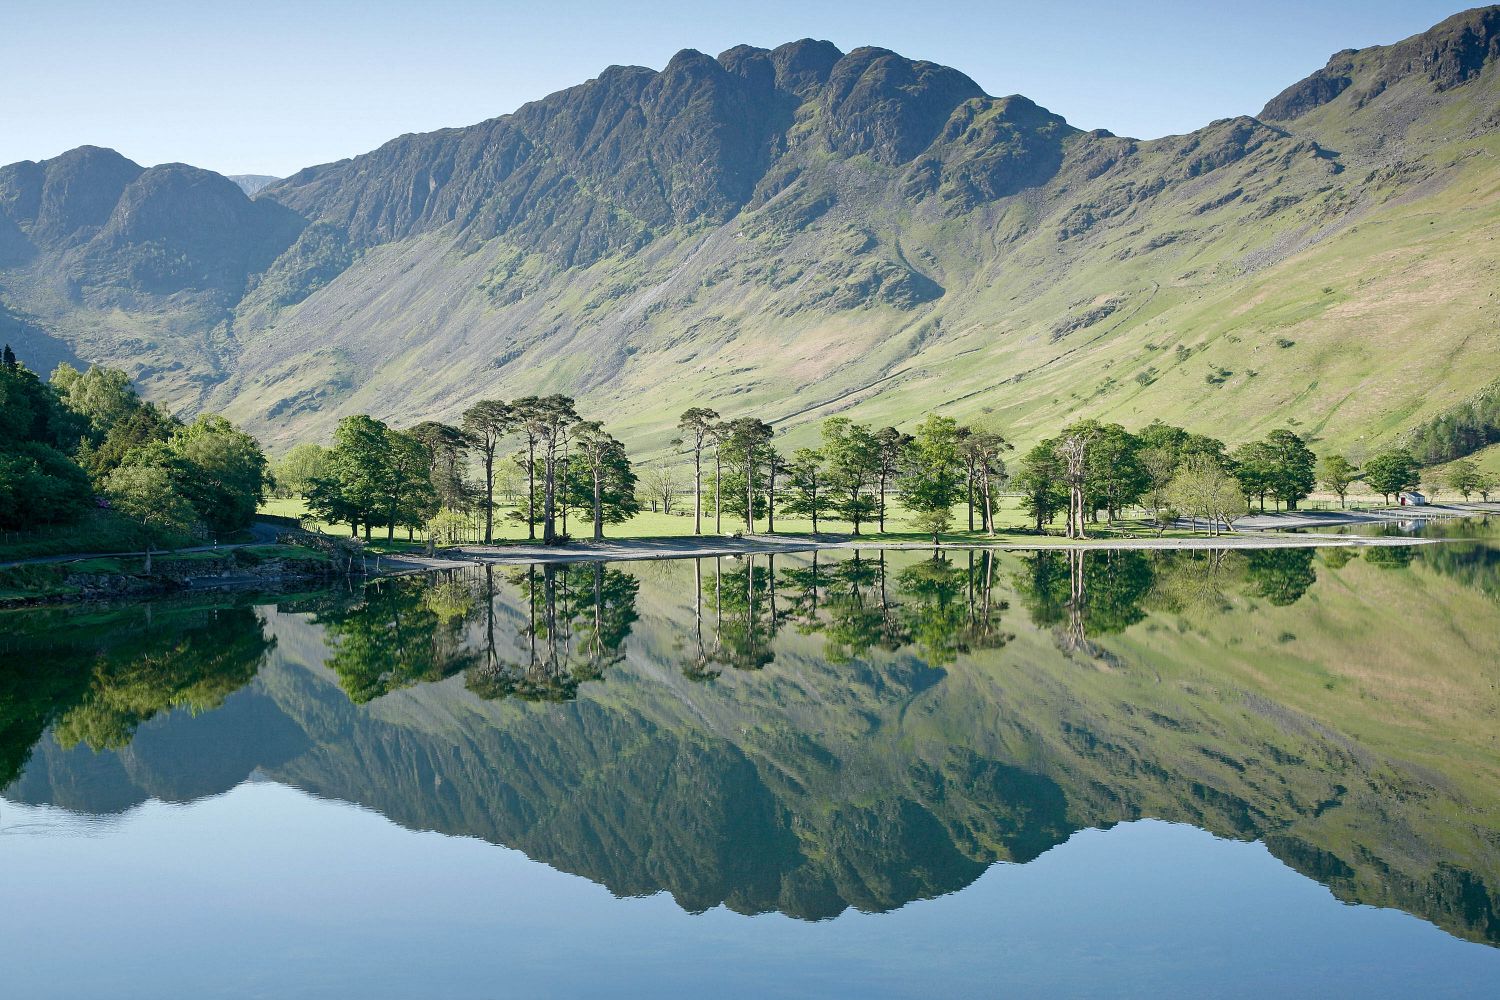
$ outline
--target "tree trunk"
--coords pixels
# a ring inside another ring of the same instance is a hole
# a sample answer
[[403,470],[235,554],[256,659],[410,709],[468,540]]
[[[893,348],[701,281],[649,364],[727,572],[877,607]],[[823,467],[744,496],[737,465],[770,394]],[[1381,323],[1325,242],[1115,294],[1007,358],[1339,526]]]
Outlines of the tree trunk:
[[752,459],[747,460],[746,472],[746,495],[747,503],[746,520],[747,534],[754,534],[753,526],[754,464]]
[[491,445],[485,453],[486,505],[485,518],[485,544],[491,544],[493,540],[493,512],[494,508],[493,497],[493,464],[495,447]]
[[715,457],[715,529],[717,534],[722,534],[722,467],[721,458],[716,448]]
[[768,467],[768,509],[767,534],[774,534],[775,482],[776,468],[774,460]]
[[542,518],[543,522],[543,544],[552,544],[556,539],[556,528],[554,520],[555,508],[555,456],[553,450],[550,446],[544,458],[544,486]]
[[536,539],[535,526],[536,519],[535,514],[535,444],[533,440],[528,439],[528,460],[527,464],[528,486],[527,518],[528,528],[528,537],[531,541]]
[[593,478],[594,491],[593,500],[593,538],[601,541],[603,537],[602,528],[602,492],[600,471],[596,471]]
[[882,472],[879,481],[879,507],[877,513],[879,531],[884,534],[885,528],[886,498],[886,486],[887,476],[885,472]]
[[701,535],[701,515],[702,511],[701,496],[701,445],[695,448],[695,522],[694,535]]

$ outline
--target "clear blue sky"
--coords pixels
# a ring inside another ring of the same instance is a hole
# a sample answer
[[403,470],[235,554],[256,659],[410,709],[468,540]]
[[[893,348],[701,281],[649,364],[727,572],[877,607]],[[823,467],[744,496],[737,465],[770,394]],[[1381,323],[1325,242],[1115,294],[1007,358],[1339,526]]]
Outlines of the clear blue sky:
[[1215,118],[1256,111],[1276,92],[1320,66],[1338,49],[1391,42],[1423,30],[1462,7],[1448,0],[1239,0],[1233,3],[998,0],[972,2],[811,0],[658,0],[648,3],[335,0],[5,0],[0,10],[0,163],[44,158],[83,143],[110,146],[145,164],[180,160],[228,173],[286,174],[302,166],[355,155],[399,134],[477,122],[593,76],[610,63],[660,66],[685,46],[715,54],[739,42],[768,46],[803,37],[828,38],[845,50],[869,43],[954,66],[994,94],[1023,93],[1078,125],[1146,138],[1192,130]]

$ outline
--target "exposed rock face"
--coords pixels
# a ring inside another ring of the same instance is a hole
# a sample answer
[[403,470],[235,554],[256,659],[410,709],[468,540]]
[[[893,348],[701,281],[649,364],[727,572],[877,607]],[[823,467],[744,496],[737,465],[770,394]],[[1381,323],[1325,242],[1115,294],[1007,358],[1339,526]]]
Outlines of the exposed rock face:
[[1363,50],[1345,50],[1335,54],[1324,68],[1288,88],[1266,105],[1259,117],[1272,121],[1292,120],[1339,97],[1360,77],[1359,95],[1366,100],[1407,78],[1423,78],[1440,91],[1456,87],[1477,76],[1487,64],[1500,57],[1500,7],[1487,7],[1456,14],[1430,30],[1392,46]]
[[[758,194],[767,198],[781,188],[786,175],[767,176],[773,165],[808,143],[844,157],[867,155],[879,164],[903,165],[934,144],[961,104],[987,101],[977,84],[953,70],[868,47],[845,55],[829,44],[805,40],[770,51],[741,45],[714,59],[690,49],[680,53],[659,73],[639,67],[612,67],[593,80],[472,128],[402,137],[365,156],[300,172],[264,192],[308,217],[326,220],[347,230],[355,245],[370,246],[456,223],[475,241],[501,236],[544,253],[565,267],[586,265],[614,252],[637,249],[665,228],[729,220]],[[999,129],[1019,147],[1028,128],[1066,129],[1061,120],[1024,103]],[[949,141],[964,140],[974,157],[996,155],[960,125]]]
[[22,231],[37,248],[53,249],[71,246],[87,241],[108,221],[126,188],[143,173],[143,169],[112,150],[83,146],[41,163],[27,161],[0,168],[0,209],[14,228]]

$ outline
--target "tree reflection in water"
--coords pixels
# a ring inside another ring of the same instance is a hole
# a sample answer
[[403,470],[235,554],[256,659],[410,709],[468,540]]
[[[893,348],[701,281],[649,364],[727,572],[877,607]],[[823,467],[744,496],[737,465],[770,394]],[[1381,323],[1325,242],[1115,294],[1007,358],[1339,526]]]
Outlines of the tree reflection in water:
[[266,636],[260,616],[251,606],[199,601],[138,605],[80,616],[74,609],[47,609],[9,618],[0,644],[0,788],[15,778],[49,725],[60,747],[84,746],[96,751],[127,747],[141,724],[164,712],[182,708],[196,714],[211,711],[252,680],[274,642]]
[[495,639],[495,599],[493,567],[486,567],[485,580],[487,617],[484,660],[467,668],[465,687],[486,700],[515,697],[522,700],[560,702],[574,699],[582,683],[603,678],[607,669],[623,659],[623,644],[637,618],[635,603],[639,583],[630,574],[595,563],[530,565],[509,575],[509,582],[522,591],[526,614],[518,632],[526,652],[525,660],[508,660],[499,656]]
[[[821,920],[852,906],[876,912],[963,887],[995,860],[1026,862],[1081,828],[1155,816],[1233,838],[1262,838],[1271,852],[1348,900],[1406,908],[1471,939],[1499,943],[1493,755],[1483,723],[1491,718],[1496,552],[1464,542],[1387,557],[1386,550],[1129,552],[845,551],[665,564],[486,567],[371,585],[363,594],[283,602],[274,615],[246,607],[135,608],[109,618],[26,612],[0,641],[0,778],[10,779],[8,798],[108,812],[157,796],[180,802],[232,787],[251,773],[371,807],[405,825],[501,842],[629,896],[667,890],[692,913],[717,905]],[[1409,643],[1383,606],[1387,572],[1404,574],[1421,643]],[[543,711],[477,704],[475,698],[569,702]],[[1066,670],[1080,653],[1119,669]],[[668,668],[716,687],[662,683]],[[1312,591],[1320,598],[1306,613],[1285,610]],[[226,699],[266,663],[265,681]],[[417,702],[399,691],[433,682]]]

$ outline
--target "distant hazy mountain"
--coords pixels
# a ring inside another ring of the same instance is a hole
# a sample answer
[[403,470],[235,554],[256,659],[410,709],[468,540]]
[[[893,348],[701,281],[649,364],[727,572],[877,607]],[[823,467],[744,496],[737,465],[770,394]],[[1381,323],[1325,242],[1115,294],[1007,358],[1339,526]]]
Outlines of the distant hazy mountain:
[[403,422],[456,415],[473,397],[568,390],[640,448],[664,444],[674,414],[693,403],[780,419],[795,439],[826,414],[854,405],[863,419],[902,420],[939,405],[960,417],[987,413],[1022,441],[1079,414],[1139,423],[1158,415],[1237,439],[1287,422],[1359,453],[1470,393],[1500,369],[1494,290],[1500,286],[1500,59],[1500,7],[1468,11],[1397,45],[1344,52],[1251,116],[1217,121],[1189,135],[1144,141],[1079,130],[1024,97],[990,97],[959,71],[869,47],[844,54],[826,41],[676,55],[662,72],[626,66],[477,126],[402,137],[357,158],[309,168],[248,196],[230,180],[178,164],[145,170],[109,151],[85,147],[49,161],[0,167],[0,301],[80,357],[129,366],[148,392],[180,408],[219,407],[275,440],[327,432],[340,415],[364,410]]
[[245,174],[241,175],[227,175],[229,179],[235,182],[248,195],[253,195],[270,184],[274,183],[281,178],[268,175]]

